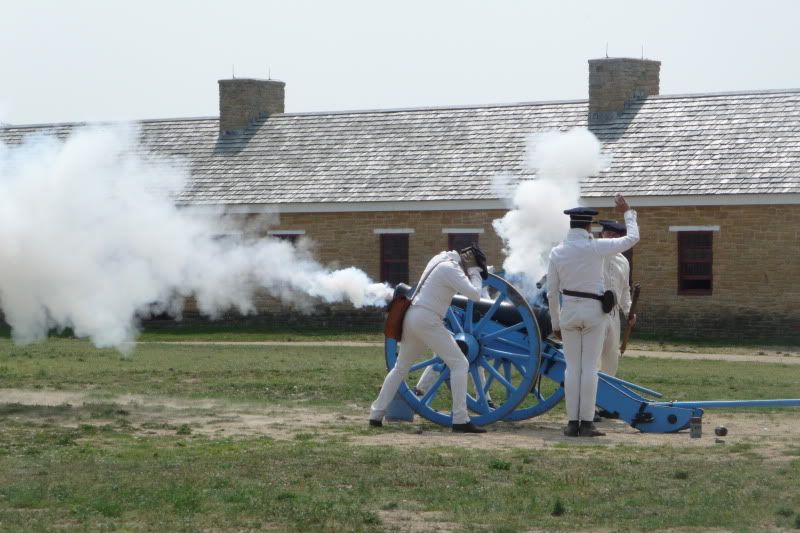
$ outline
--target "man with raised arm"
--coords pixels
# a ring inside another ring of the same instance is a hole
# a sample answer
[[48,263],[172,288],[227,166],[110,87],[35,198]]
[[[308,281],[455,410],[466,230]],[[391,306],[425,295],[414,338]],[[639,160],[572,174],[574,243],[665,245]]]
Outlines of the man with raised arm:
[[635,213],[620,194],[615,197],[616,210],[624,213],[627,236],[613,239],[594,239],[591,233],[592,220],[598,211],[581,207],[564,211],[570,218],[570,229],[565,240],[550,252],[547,280],[552,327],[555,335],[562,337],[566,364],[564,388],[568,421],[563,433],[569,437],[582,436],[603,436],[593,424],[597,389],[597,369],[605,334],[606,318],[601,301],[606,290],[603,273],[604,259],[609,256],[627,250],[638,242],[640,236]]
[[[616,304],[613,310],[606,315],[607,319],[606,332],[600,362],[600,371],[613,376],[617,374],[620,356],[620,311],[624,314],[630,327],[634,326],[636,322],[636,314],[630,315],[632,303],[630,285],[630,264],[627,258],[621,252],[606,257],[604,264],[604,278],[605,288],[614,292]],[[613,239],[623,237],[627,234],[626,225],[615,220],[602,220],[598,221],[602,228],[601,239]]]

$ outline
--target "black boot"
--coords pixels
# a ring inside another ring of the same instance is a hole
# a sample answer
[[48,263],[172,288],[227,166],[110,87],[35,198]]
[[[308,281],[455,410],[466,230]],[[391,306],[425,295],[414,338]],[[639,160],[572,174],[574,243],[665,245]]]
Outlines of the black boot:
[[598,431],[593,422],[589,421],[581,421],[579,431],[580,436],[585,437],[605,436],[605,433]]
[[369,419],[369,426],[372,427],[383,427],[382,420]]
[[579,422],[576,420],[570,420],[566,426],[563,431],[565,436],[572,437],[576,437],[580,435],[579,428]]
[[471,421],[463,424],[452,424],[452,432],[461,433],[486,433],[486,430],[477,426]]

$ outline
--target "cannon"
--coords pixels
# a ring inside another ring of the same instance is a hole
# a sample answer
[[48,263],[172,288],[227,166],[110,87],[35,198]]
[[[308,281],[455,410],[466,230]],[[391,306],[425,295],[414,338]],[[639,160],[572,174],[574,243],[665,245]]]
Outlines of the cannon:
[[[444,319],[445,324],[469,361],[469,382],[467,403],[472,421],[478,425],[488,425],[500,421],[519,421],[538,416],[554,408],[564,397],[563,383],[566,366],[561,343],[547,337],[551,330],[544,289],[534,296],[532,306],[517,288],[501,276],[491,273],[484,283],[484,289],[491,297],[475,303],[458,294],[454,297]],[[597,406],[642,432],[657,433],[672,433],[688,428],[692,419],[702,418],[705,408],[800,406],[800,399],[716,401],[660,401],[663,395],[656,391],[598,371]],[[407,420],[415,413],[435,423],[446,426],[451,425],[449,381],[449,368],[434,354],[412,366],[409,376],[402,385],[386,417]],[[384,349],[387,368],[393,368],[397,357],[398,341],[386,338]],[[419,376],[427,370],[436,376],[424,390],[415,390]]]

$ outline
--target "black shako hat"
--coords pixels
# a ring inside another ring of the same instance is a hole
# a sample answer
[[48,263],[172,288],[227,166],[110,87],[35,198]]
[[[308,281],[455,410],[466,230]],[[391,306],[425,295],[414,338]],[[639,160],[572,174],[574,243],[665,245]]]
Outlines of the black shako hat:
[[589,208],[583,207],[577,207],[563,211],[564,214],[569,215],[572,222],[591,223],[594,216],[598,215],[598,211]]
[[599,220],[598,223],[602,226],[603,230],[613,231],[621,234],[626,236],[627,230],[626,225],[615,220]]

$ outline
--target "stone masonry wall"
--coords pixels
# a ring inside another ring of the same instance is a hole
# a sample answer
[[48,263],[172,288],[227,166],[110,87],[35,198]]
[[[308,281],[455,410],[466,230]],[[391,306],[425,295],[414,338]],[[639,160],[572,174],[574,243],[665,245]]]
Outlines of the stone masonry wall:
[[[800,341],[800,224],[800,205],[779,206],[657,207],[637,208],[643,238],[634,249],[633,278],[642,285],[638,329],[647,333],[679,337]],[[379,236],[372,231],[377,228],[413,228],[416,232],[409,235],[410,278],[413,285],[430,257],[447,247],[447,235],[441,232],[444,227],[483,228],[480,243],[493,265],[502,266],[501,242],[492,229],[491,221],[504,215],[504,211],[493,211],[282,214],[279,223],[268,229],[302,230],[316,243],[315,256],[324,264],[334,267],[357,266],[377,281],[379,274]],[[677,233],[669,231],[670,226],[717,226],[721,229],[713,234],[713,293],[707,296],[678,294]],[[288,322],[315,324],[321,321],[335,325],[338,312],[342,324],[380,327],[383,310],[354,310],[348,305],[319,308],[315,316],[298,314],[265,297],[259,304],[264,314],[276,313]],[[610,209],[601,209],[599,218],[622,218]]]
[[492,220],[504,216],[505,210],[489,211],[447,211],[336,213],[280,214],[280,225],[271,226],[269,230],[306,230],[305,236],[316,242],[315,255],[322,263],[342,267],[354,265],[363,270],[373,279],[378,279],[380,272],[379,249],[380,235],[374,233],[374,229],[411,228],[416,232],[409,234],[409,276],[412,284],[418,280],[427,261],[438,252],[447,249],[449,235],[442,233],[443,228],[483,228],[484,232],[479,237],[481,247],[486,253],[491,263],[499,266],[502,262],[502,243],[491,226]]
[[273,80],[238,79],[219,80],[220,134],[244,129],[253,121],[264,115],[284,112],[284,94],[285,86],[284,82]]
[[660,62],[649,60],[625,58],[603,58],[589,61],[589,114],[590,122],[604,122],[615,117],[624,110],[626,102],[631,100],[659,94],[659,88]]

